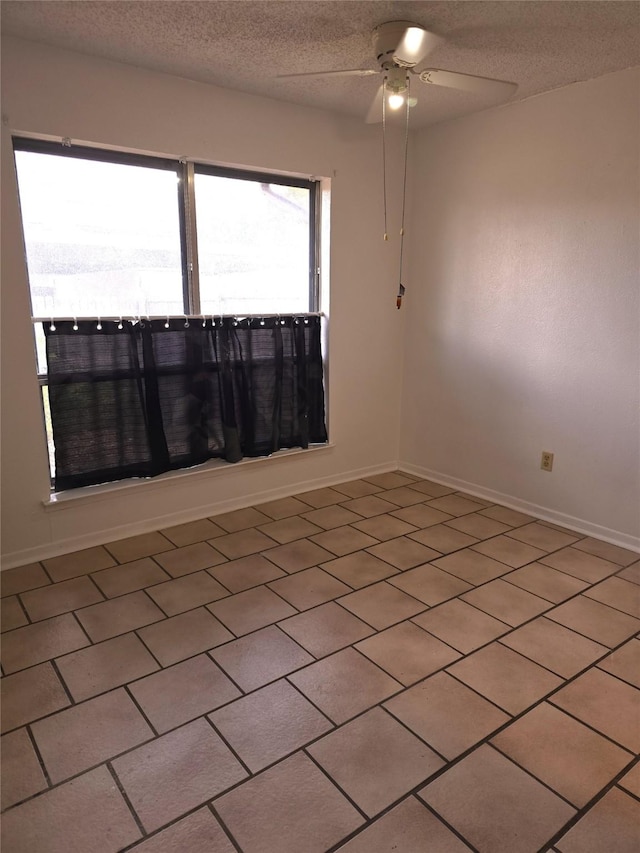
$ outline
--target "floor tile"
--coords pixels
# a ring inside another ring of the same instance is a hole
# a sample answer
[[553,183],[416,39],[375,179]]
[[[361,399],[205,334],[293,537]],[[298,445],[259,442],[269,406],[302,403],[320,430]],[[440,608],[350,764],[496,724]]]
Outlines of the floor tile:
[[274,520],[278,520],[284,518],[300,514],[309,511],[309,505],[293,497],[286,497],[284,498],[275,500],[259,505],[258,510]]
[[70,701],[62,684],[51,664],[48,662],[0,679],[0,687],[2,711],[1,720],[2,732],[9,731],[69,705]]
[[484,504],[477,502],[472,499],[453,494],[454,495],[448,495],[428,501],[427,504],[430,508],[435,509],[453,516],[460,516],[478,511],[484,508]]
[[324,769],[329,775],[370,818],[374,816],[439,770],[444,764],[442,759],[381,708],[375,708],[335,731],[330,733],[308,748],[308,752]]
[[72,614],[64,614],[30,625],[18,628],[3,635],[2,648],[2,664],[4,672],[8,674],[80,648],[89,645],[89,640]]
[[240,692],[207,655],[200,655],[148,676],[129,685],[131,693],[157,731],[163,733],[211,711],[240,696]]
[[321,508],[343,502],[344,498],[343,494],[331,488],[320,488],[297,495],[300,500],[314,508]]
[[337,528],[312,536],[311,541],[337,556],[343,556],[347,554],[369,546],[377,544],[378,540],[350,526]]
[[362,519],[353,523],[354,527],[368,535],[372,536],[379,541],[384,541],[398,537],[416,531],[416,527],[404,521],[389,514],[384,514],[366,519]]
[[362,479],[358,479],[335,485],[333,488],[348,497],[353,498],[361,497],[376,493],[382,490],[377,486]]
[[513,626],[517,626],[550,608],[551,603],[500,579],[497,579],[464,594],[461,598],[467,602],[500,620]]
[[2,759],[2,785],[0,789],[2,811],[30,797],[46,788],[47,783],[30,739],[25,728],[20,728],[2,737],[0,747]]
[[398,570],[386,562],[365,551],[359,551],[321,564],[321,568],[340,580],[346,583],[355,590],[397,574]]
[[632,770],[627,773],[619,780],[618,784],[625,789],[633,793],[636,797],[640,799],[640,763],[636,763]]
[[447,668],[448,672],[511,714],[518,714],[538,700],[561,685],[562,680],[531,661],[496,642],[495,642]]
[[488,539],[492,537],[496,537],[505,532],[511,529],[510,526],[476,513],[473,513],[453,519],[446,524],[454,529],[472,536],[480,540]]
[[325,530],[331,529],[352,523],[361,521],[361,516],[337,505],[335,505],[303,513],[302,518],[316,526]]
[[341,723],[380,702],[401,689],[401,685],[365,657],[349,647],[302,670],[289,676],[289,680],[323,712],[335,723]]
[[[124,563],[159,554],[174,548],[173,544],[159,532],[151,532],[109,543],[105,547],[112,556],[120,563]],[[94,571],[107,566],[94,566],[90,571]],[[112,561],[109,565],[113,565]]]
[[405,853],[416,853],[425,850],[425,839],[429,839],[429,845],[435,853],[467,853],[471,849],[456,836],[433,814],[413,797],[409,797],[373,823],[344,845],[340,847],[338,853]]
[[619,678],[640,689],[640,640],[634,639],[629,642],[598,663],[599,668]]
[[353,831],[365,821],[360,814],[304,753],[297,753],[217,799],[214,804],[216,810],[244,853],[323,853]]
[[224,529],[228,533],[232,533],[248,529],[258,525],[267,523],[273,519],[268,515],[256,508],[249,507],[225,513],[212,517],[211,520],[218,526]]
[[580,595],[546,613],[547,618],[564,625],[598,642],[610,647],[615,647],[633,634],[640,630],[640,621],[589,598]]
[[114,636],[125,633],[163,619],[165,615],[154,603],[144,591],[138,591],[111,600],[90,606],[78,611],[76,615],[85,630],[93,642],[99,642]]
[[330,721],[313,706],[293,687],[284,679],[260,689],[209,715],[210,720],[253,773],[257,772],[324,734],[332,728]]
[[130,853],[235,853],[235,848],[231,843],[209,809],[204,807],[132,848]]
[[616,563],[620,566],[625,566],[629,565],[637,560],[638,556],[637,552],[622,548],[618,546],[599,540],[588,537],[573,545],[580,550],[594,555],[606,560]]
[[208,605],[208,610],[237,636],[243,635],[296,614],[296,610],[280,597],[266,587],[262,586],[242,592]]
[[154,734],[124,689],[118,689],[64,710],[32,724],[32,732],[52,783],[57,783],[84,771],[152,738]]
[[547,703],[542,703],[506,728],[492,739],[492,743],[515,762],[580,809],[608,784],[633,758],[632,754],[622,749]]
[[389,501],[387,501],[377,495],[372,495],[351,500],[344,503],[344,507],[364,518],[368,518],[390,512],[397,509],[397,505]]
[[505,507],[496,505],[480,510],[480,514],[492,519],[499,521],[513,527],[522,526],[535,520],[532,516],[527,515],[521,512]]
[[624,682],[594,667],[560,690],[550,699],[554,704],[618,743],[622,746],[635,752],[640,752],[640,729],[637,724],[640,719],[640,692]]
[[236,559],[267,550],[275,546],[277,542],[259,530],[251,528],[228,534],[213,540],[216,549],[229,559]]
[[102,595],[93,582],[86,575],[69,580],[54,584],[50,586],[22,593],[21,598],[24,606],[32,622],[38,621],[65,613],[72,610],[99,602],[104,600]]
[[519,568],[545,556],[546,552],[525,543],[519,542],[511,537],[500,535],[475,545],[473,549],[500,562],[504,563],[513,568]]
[[271,626],[215,649],[210,653],[213,658],[244,691],[253,690],[279,678],[311,662],[311,656],[275,626]]
[[441,556],[438,552],[406,537],[401,537],[383,542],[368,549],[368,552],[401,570],[405,570],[427,562],[432,559]]
[[640,560],[619,571],[617,577],[624,579],[637,584],[640,584]]
[[510,571],[510,567],[475,551],[468,548],[445,556],[433,561],[433,565],[444,570],[474,586],[488,582]]
[[500,642],[564,678],[570,678],[607,653],[607,648],[574,632],[559,624],[542,617],[533,621],[502,638]]
[[[313,567],[269,583],[268,587],[299,610],[305,610],[334,599],[349,592],[351,588],[318,567]],[[291,613],[283,613],[282,619]]]
[[402,486],[397,488],[386,490],[380,495],[383,499],[391,502],[400,507],[405,507],[424,502],[426,497],[422,492],[412,489],[411,486]]
[[155,558],[169,575],[174,578],[179,577],[226,562],[226,558],[206,541],[196,543],[176,548],[163,554],[159,554]]
[[209,800],[247,776],[246,772],[227,747],[203,717],[113,760],[113,767],[145,829],[151,831],[168,823],[188,811]]
[[416,478],[396,472],[386,472],[378,475],[366,476],[366,481],[383,490],[399,488],[415,484]]
[[630,582],[616,577],[612,577],[586,591],[583,595],[640,619],[640,587]]
[[454,493],[455,489],[427,480],[420,480],[412,484],[412,488],[422,492],[432,498],[441,497],[445,495]]
[[409,618],[426,609],[424,603],[417,600],[386,582],[386,580],[345,596],[339,600],[339,603],[367,623],[379,630]]
[[43,565],[54,582],[58,582],[89,573],[115,565],[115,561],[109,552],[102,546],[97,546],[46,560],[42,561]]
[[96,573],[91,576],[104,595],[111,598],[133,592],[170,579],[169,575],[153,560],[149,557],[111,568],[106,569]]
[[[319,564],[334,557],[334,553],[307,539],[303,539],[271,549],[267,552],[268,560],[287,573],[293,573]],[[344,529],[348,531],[349,527]]]
[[171,616],[217,600],[228,595],[228,591],[206,571],[202,571],[156,585],[147,589],[148,594],[167,615]]
[[160,532],[178,548],[211,539],[217,536],[223,535],[226,531],[218,525],[207,519],[202,519],[161,530]]
[[431,606],[435,606],[472,588],[471,585],[431,565],[424,565],[403,573],[399,576],[390,578],[388,582],[417,599]]
[[42,794],[11,810],[3,816],[2,835],[2,849],[13,853],[33,853],[40,850],[49,853],[69,853],[73,851],[90,851],[94,853],[116,853],[140,838],[141,834],[109,771],[104,766],[96,769]]
[[232,593],[241,592],[284,576],[285,572],[281,571],[273,562],[258,554],[227,562],[217,567],[210,569],[208,573],[221,583]]
[[543,557],[539,561],[589,583],[595,583],[615,573],[619,568],[616,564],[576,549],[574,546]]
[[271,521],[267,524],[261,525],[259,530],[276,541],[276,543],[284,544],[307,537],[313,534],[321,532],[324,528],[304,518],[295,516],[275,521]]
[[573,827],[555,844],[559,853],[600,853],[605,850],[617,853],[634,853],[638,850],[640,818],[640,803],[625,793],[614,788],[610,791]]
[[329,602],[318,607],[280,622],[279,627],[316,658],[323,657],[373,634],[373,629],[343,608],[333,602]]
[[404,685],[412,684],[459,658],[460,654],[411,622],[403,622],[356,644],[356,649],[375,663]]
[[441,639],[454,648],[466,654],[511,630],[511,626],[507,625],[464,602],[457,599],[445,603],[413,618],[414,622],[422,628]]
[[28,624],[28,620],[17,596],[9,596],[2,599],[1,603],[0,626],[2,632],[8,631]]
[[178,615],[139,630],[138,635],[162,666],[167,666],[232,640],[234,636],[205,608],[198,608]]
[[2,597],[17,594],[29,590],[47,585],[52,582],[39,563],[33,563],[13,569],[10,569],[0,572],[0,589]]
[[557,604],[577,594],[588,587],[587,583],[567,574],[540,563],[533,563],[511,573],[503,579],[540,597]]
[[526,543],[547,552],[555,551],[570,545],[580,537],[575,536],[555,530],[538,522],[533,522],[511,531],[508,535],[515,539]]
[[509,853],[536,853],[576,813],[574,809],[514,764],[487,745],[480,747],[418,793],[440,815],[482,853],[505,851]]
[[444,524],[438,524],[407,535],[412,539],[430,548],[432,548],[444,555],[470,546],[474,544],[478,541],[475,537],[469,536]]
[[511,717],[446,673],[437,673],[387,701],[384,707],[448,760],[455,758],[508,721]]
[[78,702],[119,686],[157,670],[159,666],[135,634],[126,634],[57,659],[56,664],[74,700]]
[[422,529],[437,525],[452,519],[453,515],[434,508],[423,503],[424,504],[415,505],[398,510],[390,513],[395,517],[417,528]]

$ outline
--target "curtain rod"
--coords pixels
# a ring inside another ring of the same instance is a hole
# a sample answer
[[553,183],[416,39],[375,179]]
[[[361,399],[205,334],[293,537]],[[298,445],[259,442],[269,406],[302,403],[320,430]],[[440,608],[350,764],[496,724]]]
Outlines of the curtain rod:
[[262,319],[295,317],[325,317],[324,312],[301,312],[297,313],[231,314],[214,314],[208,313],[171,315],[173,314],[151,315],[134,315],[86,316],[61,316],[53,315],[42,317],[31,317],[32,323],[58,321],[62,322],[69,321],[87,322],[108,321],[118,322],[123,321],[133,322],[163,320],[178,320],[187,319],[195,321],[229,319],[233,320]]

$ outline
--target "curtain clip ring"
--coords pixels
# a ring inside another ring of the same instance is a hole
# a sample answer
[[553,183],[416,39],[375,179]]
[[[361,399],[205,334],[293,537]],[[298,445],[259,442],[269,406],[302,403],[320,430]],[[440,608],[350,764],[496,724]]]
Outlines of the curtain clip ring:
[[78,328],[77,318],[75,316],[74,318],[73,329],[74,331],[78,331],[79,326]]
[[98,331],[101,331],[102,329],[101,319],[102,318],[98,317],[97,325],[96,327]]
[[169,322],[169,318],[167,315],[166,319],[166,323],[165,321],[164,327],[167,329],[169,329],[170,325]]
[[50,331],[56,331],[56,328],[53,317],[51,318],[50,327]]

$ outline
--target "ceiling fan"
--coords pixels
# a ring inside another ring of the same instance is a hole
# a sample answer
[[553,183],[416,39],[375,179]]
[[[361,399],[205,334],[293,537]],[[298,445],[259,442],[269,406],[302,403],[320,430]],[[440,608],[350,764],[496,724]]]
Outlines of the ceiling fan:
[[289,78],[385,75],[384,79],[374,98],[366,118],[366,123],[376,123],[382,121],[383,111],[383,100],[386,92],[388,108],[397,109],[404,104],[409,92],[410,75],[416,75],[422,83],[468,91],[495,98],[508,98],[518,88],[515,83],[434,68],[416,71],[415,67],[420,64],[442,39],[417,24],[404,21],[391,21],[374,28],[372,40],[379,69],[353,69],[278,75],[280,79]]

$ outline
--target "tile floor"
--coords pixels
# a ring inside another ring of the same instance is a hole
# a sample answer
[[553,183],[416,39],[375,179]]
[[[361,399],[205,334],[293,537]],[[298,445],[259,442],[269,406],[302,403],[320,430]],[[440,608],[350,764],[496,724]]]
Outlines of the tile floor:
[[14,569],[2,574],[2,764],[3,852],[8,853],[112,853],[128,850],[146,853],[310,853],[341,850],[345,853],[535,853],[636,853],[640,846],[640,607],[639,555],[414,477],[393,472],[314,491]]

